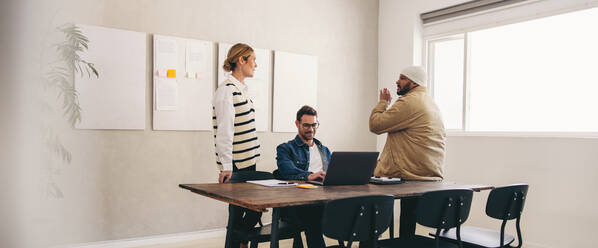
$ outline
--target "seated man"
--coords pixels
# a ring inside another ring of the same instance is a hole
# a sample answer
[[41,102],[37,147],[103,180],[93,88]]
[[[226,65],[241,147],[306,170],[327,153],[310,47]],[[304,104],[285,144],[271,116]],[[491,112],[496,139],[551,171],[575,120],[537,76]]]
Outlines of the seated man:
[[[309,106],[304,106],[297,112],[295,124],[298,130],[298,134],[294,139],[282,144],[277,147],[277,162],[279,178],[287,180],[311,180],[324,179],[326,170],[331,156],[329,149],[323,145],[320,141],[314,138],[318,125],[316,110]],[[325,247],[321,229],[321,223],[323,206],[309,205],[289,208],[282,212],[282,218],[305,226],[308,247]]]

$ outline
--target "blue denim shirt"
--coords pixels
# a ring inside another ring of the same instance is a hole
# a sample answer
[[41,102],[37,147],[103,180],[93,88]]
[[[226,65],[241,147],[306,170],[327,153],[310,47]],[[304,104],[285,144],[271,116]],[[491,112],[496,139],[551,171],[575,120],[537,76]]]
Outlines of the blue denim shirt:
[[[310,161],[309,146],[300,139],[298,135],[294,139],[282,144],[277,147],[277,156],[276,156],[278,171],[281,178],[287,180],[306,180],[308,175],[312,173],[308,171]],[[320,153],[322,161],[323,171],[326,171],[329,163],[331,154],[328,148],[325,146],[318,140],[314,138],[314,142]]]

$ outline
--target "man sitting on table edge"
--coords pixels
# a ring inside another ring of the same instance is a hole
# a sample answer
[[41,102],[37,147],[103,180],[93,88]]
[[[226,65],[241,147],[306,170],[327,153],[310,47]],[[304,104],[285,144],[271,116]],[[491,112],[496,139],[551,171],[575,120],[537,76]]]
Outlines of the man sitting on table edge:
[[[425,70],[418,66],[404,68],[396,82],[398,99],[387,109],[392,99],[387,88],[380,91],[380,98],[378,103],[372,111],[369,121],[370,131],[376,134],[388,133],[385,145],[381,154],[374,172],[374,176],[396,177],[408,180],[443,180],[443,163],[444,158],[446,134],[439,109],[427,92],[427,79]],[[417,198],[406,198],[401,200],[401,208],[399,234],[402,237],[415,235]]]
[[[276,157],[278,169],[276,175],[278,178],[286,180],[311,180],[324,179],[326,170],[331,156],[330,150],[318,140],[314,138],[317,129],[319,125],[316,110],[309,106],[305,105],[298,110],[295,123],[299,132],[294,139],[282,144],[277,147],[277,155]],[[321,205],[307,205],[287,208],[282,210],[281,215],[283,219],[306,226],[306,236],[308,247],[325,247],[321,229],[321,223],[323,208]]]

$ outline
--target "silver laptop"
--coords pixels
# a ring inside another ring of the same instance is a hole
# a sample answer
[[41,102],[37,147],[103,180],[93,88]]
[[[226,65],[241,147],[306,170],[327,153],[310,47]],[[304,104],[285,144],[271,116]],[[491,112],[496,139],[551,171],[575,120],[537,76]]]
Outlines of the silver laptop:
[[328,185],[361,185],[369,183],[369,180],[372,175],[376,165],[379,152],[333,152],[331,156],[331,160],[328,167],[324,181],[307,181],[308,183],[327,186]]

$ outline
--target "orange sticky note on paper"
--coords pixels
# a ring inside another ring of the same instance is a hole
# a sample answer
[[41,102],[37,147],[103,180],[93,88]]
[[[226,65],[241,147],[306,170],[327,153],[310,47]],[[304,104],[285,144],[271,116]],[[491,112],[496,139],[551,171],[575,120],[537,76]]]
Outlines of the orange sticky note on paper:
[[312,189],[317,188],[319,187],[311,184],[299,184],[295,186],[298,188],[307,189]]
[[176,76],[176,70],[174,69],[168,69],[167,72],[167,77],[170,78],[175,78]]

